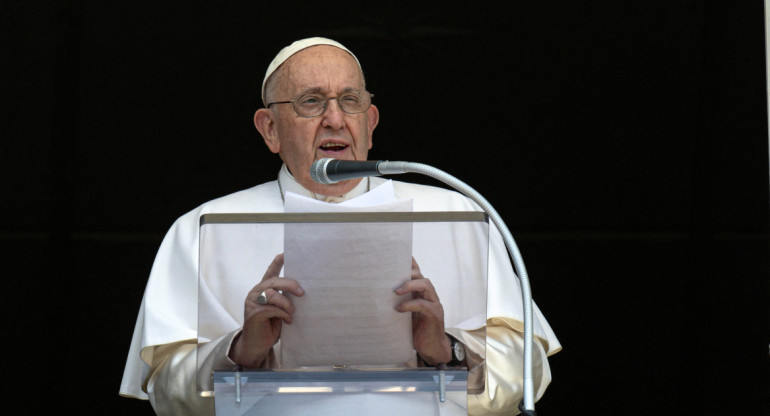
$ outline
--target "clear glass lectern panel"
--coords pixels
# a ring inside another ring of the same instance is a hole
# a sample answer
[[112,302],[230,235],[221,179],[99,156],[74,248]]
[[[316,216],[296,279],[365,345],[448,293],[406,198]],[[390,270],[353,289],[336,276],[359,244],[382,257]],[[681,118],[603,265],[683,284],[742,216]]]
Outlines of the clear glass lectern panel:
[[371,371],[295,372],[258,371],[230,372],[214,372],[216,415],[233,416],[271,415],[294,416],[345,415],[394,416],[423,416],[428,415],[467,416],[467,371],[455,370],[439,371],[432,368],[408,371]]
[[[198,343],[218,342],[243,326],[245,298],[261,282],[268,268],[280,253],[285,260],[279,276],[295,279],[306,292],[300,297],[287,294],[295,308],[292,325],[282,324],[279,341],[274,346],[277,362],[276,372],[353,372],[414,370],[420,363],[414,350],[411,314],[396,311],[396,306],[412,299],[413,294],[399,296],[393,291],[410,279],[417,268],[433,285],[444,310],[446,332],[484,329],[486,318],[488,244],[489,227],[486,215],[481,212],[357,212],[351,213],[209,214],[201,216],[198,303]],[[213,379],[202,372],[230,371],[234,368],[209,368],[201,352],[198,356],[198,390],[204,394],[213,391]]]

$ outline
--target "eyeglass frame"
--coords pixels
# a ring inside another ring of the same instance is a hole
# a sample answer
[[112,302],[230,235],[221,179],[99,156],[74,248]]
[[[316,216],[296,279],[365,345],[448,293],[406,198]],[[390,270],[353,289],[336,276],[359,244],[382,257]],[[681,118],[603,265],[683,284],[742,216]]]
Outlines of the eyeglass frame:
[[[328,106],[329,100],[338,100],[339,96],[335,97],[327,97],[324,95],[317,92],[306,92],[297,96],[293,100],[273,102],[267,104],[266,107],[267,108],[274,104],[293,104],[292,107],[297,115],[304,118],[314,118],[324,114]],[[305,95],[310,95],[312,94],[317,94],[323,96],[323,110],[319,114],[312,116],[304,116],[299,113],[296,106],[296,102]],[[374,98],[374,94],[366,90],[348,90],[342,94],[357,91],[361,91],[369,94],[369,105],[361,111],[353,113],[346,111],[342,105],[338,102],[339,107],[344,113],[353,115],[356,114],[360,114],[365,112],[372,106],[372,98]]]

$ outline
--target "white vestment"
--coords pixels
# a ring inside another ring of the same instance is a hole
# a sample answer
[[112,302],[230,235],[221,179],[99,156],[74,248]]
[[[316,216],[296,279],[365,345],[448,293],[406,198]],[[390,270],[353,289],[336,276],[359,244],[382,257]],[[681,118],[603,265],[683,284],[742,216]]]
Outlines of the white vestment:
[[[283,167],[279,179],[208,202],[178,219],[167,233],[156,256],[139,312],[120,390],[122,396],[151,400],[158,414],[213,414],[211,399],[196,397],[196,349],[202,350],[198,354],[211,354],[212,367],[219,369],[231,362],[226,357],[232,334],[196,348],[199,248],[199,218],[208,213],[283,213],[283,193],[289,191],[310,196]],[[505,245],[497,229],[490,224],[487,311],[487,326],[477,331],[446,327],[447,332],[462,342],[469,351],[469,363],[475,358],[486,365],[479,366],[485,386],[485,392],[468,395],[468,414],[510,414],[521,399],[521,366],[523,319],[520,284],[512,268]],[[458,193],[438,188],[393,181],[393,191],[397,199],[413,199],[413,211],[479,211],[478,205]],[[547,357],[561,350],[561,345],[537,306],[533,304],[535,344],[534,356],[535,396],[539,400],[551,380]],[[371,178],[370,183],[365,178],[348,196],[366,192],[366,186],[373,188],[385,182],[383,178]],[[445,310],[452,310],[453,305],[441,301]]]

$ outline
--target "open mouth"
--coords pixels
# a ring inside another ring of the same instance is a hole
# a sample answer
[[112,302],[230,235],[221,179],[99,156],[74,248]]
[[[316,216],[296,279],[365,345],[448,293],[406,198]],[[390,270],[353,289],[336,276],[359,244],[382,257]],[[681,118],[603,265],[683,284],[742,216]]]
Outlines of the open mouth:
[[340,143],[326,143],[322,145],[321,144],[320,148],[322,151],[331,152],[335,152],[335,153],[344,151],[348,146],[348,145]]

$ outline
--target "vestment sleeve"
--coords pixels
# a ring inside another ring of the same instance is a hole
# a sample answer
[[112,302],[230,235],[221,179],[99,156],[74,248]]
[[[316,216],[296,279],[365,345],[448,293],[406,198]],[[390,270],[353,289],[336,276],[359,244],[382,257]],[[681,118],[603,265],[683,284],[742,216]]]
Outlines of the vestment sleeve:
[[[492,318],[487,321],[486,331],[483,327],[469,332],[451,328],[446,331],[465,345],[469,371],[468,390],[468,415],[508,415],[518,413],[518,405],[523,396],[523,334],[514,328],[518,326],[504,318]],[[535,338],[533,353],[533,376],[535,400],[540,400],[551,380],[550,366],[541,340]]]
[[[142,388],[148,393],[149,399],[158,416],[175,415],[207,416],[215,414],[213,395],[214,388],[212,375],[215,370],[224,371],[234,370],[236,365],[228,356],[233,340],[240,334],[241,328],[203,344],[195,344],[193,340],[155,346],[149,373]],[[275,351],[271,350],[265,362],[265,368],[276,367]],[[199,385],[202,391],[197,391]]]
[[[233,337],[240,331],[234,331],[205,344],[197,345],[191,342],[179,342],[154,347],[152,364],[144,386],[153,407],[159,416],[170,415],[185,415],[200,416],[215,415],[213,395],[199,392],[198,385],[205,391],[213,391],[213,383],[211,377],[213,370],[233,370],[234,364],[227,356]],[[200,370],[197,361],[201,361]]]

